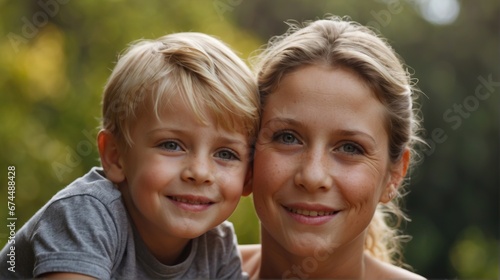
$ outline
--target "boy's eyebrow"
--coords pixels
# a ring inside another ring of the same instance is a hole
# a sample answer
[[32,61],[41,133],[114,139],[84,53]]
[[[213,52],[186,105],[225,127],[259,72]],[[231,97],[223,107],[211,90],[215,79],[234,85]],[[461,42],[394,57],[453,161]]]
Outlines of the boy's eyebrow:
[[243,141],[237,139],[225,137],[222,137],[221,135],[220,139],[223,140],[228,143],[238,145],[244,146],[242,147],[245,148],[245,149],[249,147],[249,144]]
[[[232,137],[224,136],[228,134],[226,132],[225,135],[218,135],[217,140],[226,142],[227,143],[232,144],[236,144],[241,145],[245,148],[249,147],[249,143],[246,142],[235,138],[236,137]],[[150,135],[158,132],[165,131],[186,135],[192,133],[196,134],[196,132],[194,132],[186,130],[174,128],[168,128],[162,127],[164,128],[159,128],[153,129],[147,132],[148,135]]]

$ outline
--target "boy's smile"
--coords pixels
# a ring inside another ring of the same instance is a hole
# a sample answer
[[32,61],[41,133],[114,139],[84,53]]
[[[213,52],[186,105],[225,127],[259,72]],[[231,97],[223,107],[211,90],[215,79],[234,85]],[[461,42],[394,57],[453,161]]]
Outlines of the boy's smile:
[[178,196],[166,196],[174,203],[185,210],[190,211],[202,211],[208,209],[208,207],[214,203],[213,201],[206,197],[200,196],[184,195],[180,195]]

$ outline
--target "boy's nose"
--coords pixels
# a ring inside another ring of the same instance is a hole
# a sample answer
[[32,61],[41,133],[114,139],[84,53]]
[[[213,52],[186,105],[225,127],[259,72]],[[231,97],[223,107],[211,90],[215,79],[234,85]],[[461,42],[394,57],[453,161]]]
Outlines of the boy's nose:
[[206,184],[210,184],[214,182],[214,174],[211,161],[207,159],[200,156],[196,156],[191,158],[186,166],[183,170],[181,174],[182,180],[186,182],[190,182],[199,185]]

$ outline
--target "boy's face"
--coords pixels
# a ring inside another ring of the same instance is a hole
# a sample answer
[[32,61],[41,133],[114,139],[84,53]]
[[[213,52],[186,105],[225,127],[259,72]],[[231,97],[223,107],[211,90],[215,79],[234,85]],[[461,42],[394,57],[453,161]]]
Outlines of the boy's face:
[[225,131],[215,125],[214,119],[207,119],[208,125],[200,124],[191,109],[178,98],[174,98],[166,109],[159,113],[159,119],[155,117],[153,112],[143,113],[131,129],[131,136],[134,143],[131,148],[121,154],[120,161],[125,179],[119,186],[130,214],[145,243],[160,242],[164,245],[170,241],[178,244],[180,240],[192,239],[215,227],[229,217],[236,207],[242,194],[249,165],[249,146],[247,136],[242,133]]

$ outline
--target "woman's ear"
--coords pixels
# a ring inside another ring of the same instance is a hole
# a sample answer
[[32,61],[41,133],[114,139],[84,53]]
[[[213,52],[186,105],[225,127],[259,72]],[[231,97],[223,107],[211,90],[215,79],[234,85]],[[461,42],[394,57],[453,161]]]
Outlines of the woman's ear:
[[247,196],[251,194],[252,192],[253,174],[253,167],[252,163],[250,163],[246,174],[243,188],[243,192],[242,194],[243,196]]
[[379,201],[383,203],[388,203],[395,197],[397,193],[397,189],[402,183],[407,173],[410,161],[411,154],[409,149],[405,149],[401,158],[398,162],[391,167],[389,180]]
[[97,139],[99,152],[102,166],[106,175],[107,179],[111,181],[116,184],[120,183],[125,180],[122,163],[122,155],[119,148],[119,144],[116,138],[107,130],[101,130],[98,135]]

